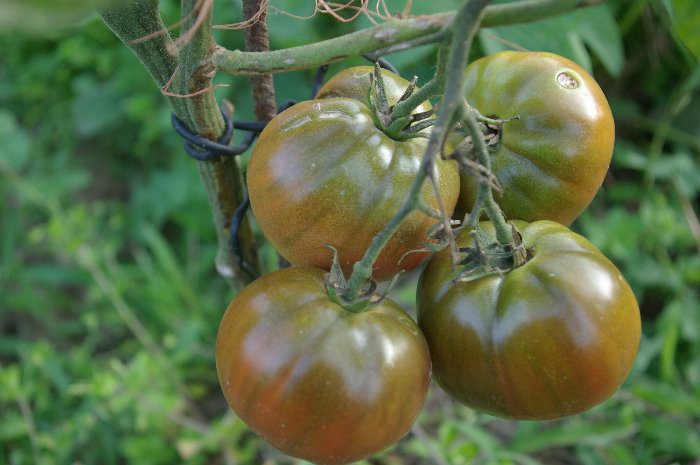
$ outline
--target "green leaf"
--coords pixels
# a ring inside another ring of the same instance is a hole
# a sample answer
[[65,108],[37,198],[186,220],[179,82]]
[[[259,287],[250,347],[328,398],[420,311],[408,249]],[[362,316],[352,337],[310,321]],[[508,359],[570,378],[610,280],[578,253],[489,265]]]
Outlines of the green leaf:
[[615,443],[634,434],[639,430],[635,424],[594,424],[584,421],[577,423],[566,423],[544,430],[531,431],[532,434],[519,435],[515,437],[509,446],[508,450],[525,453],[530,453],[547,448],[574,445],[584,445],[603,446]]
[[678,153],[666,153],[659,157],[650,161],[648,165],[649,173],[657,180],[673,181],[683,195],[692,198],[700,191],[700,167],[694,159],[689,153],[680,152]]
[[4,164],[15,170],[19,170],[28,162],[31,145],[30,138],[24,129],[19,126],[14,116],[8,112],[0,110],[0,146],[2,146],[2,150],[0,150],[0,165]]
[[663,379],[667,382],[671,383],[674,381],[676,373],[676,358],[682,321],[680,317],[683,311],[682,304],[677,301],[673,301],[665,307],[663,314],[662,327],[660,335],[663,341],[660,356],[660,366]]
[[677,37],[688,49],[696,58],[700,58],[700,29],[698,26],[700,23],[700,9],[696,0],[672,0],[672,7],[673,29]]
[[76,95],[72,111],[77,133],[81,136],[86,137],[94,136],[111,125],[123,120],[121,101],[125,95],[113,85],[99,83],[90,76],[82,76],[75,79],[73,84]]
[[647,379],[643,381],[639,381],[630,387],[630,389],[634,395],[651,404],[661,409],[667,414],[682,414],[692,416],[696,416],[700,415],[700,398],[679,388],[670,385],[658,380]]
[[620,76],[624,59],[621,34],[612,12],[605,4],[597,7],[580,9],[561,16],[532,23],[485,29],[479,33],[479,39],[483,49],[488,54],[513,48],[522,48],[533,51],[547,51],[567,57],[590,71],[592,67],[588,49],[593,51],[607,71],[614,76]]
[[[680,422],[672,418],[657,418],[646,418],[642,423],[642,427],[645,434],[649,436],[649,440],[659,449],[665,451],[673,451],[676,457],[697,458],[700,454],[700,438],[696,429],[692,426],[684,422]],[[692,463],[692,462],[681,461],[676,463]]]
[[22,395],[21,376],[19,365],[12,364],[0,370],[0,401],[15,401]]
[[29,434],[29,430],[28,425],[24,418],[17,412],[5,412],[2,420],[0,423],[0,440],[7,441],[16,440],[25,437]]

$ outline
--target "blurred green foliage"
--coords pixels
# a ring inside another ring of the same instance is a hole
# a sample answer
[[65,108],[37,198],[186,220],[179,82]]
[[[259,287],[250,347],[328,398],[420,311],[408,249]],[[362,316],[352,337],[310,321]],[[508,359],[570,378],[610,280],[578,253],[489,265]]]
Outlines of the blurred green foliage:
[[95,8],[101,7],[118,0],[62,0],[58,1],[50,0],[4,0],[0,5],[0,30],[10,30],[28,34],[45,35],[70,26],[92,15]]
[[[213,270],[216,236],[194,162],[185,156],[170,125],[167,104],[138,62],[95,17],[52,32],[50,36],[20,35],[13,29],[0,34],[0,344],[0,464],[281,464],[300,463],[272,451],[229,412],[216,381],[213,347],[220,316],[234,293]],[[450,401],[435,385],[414,432],[371,464],[692,464],[700,459],[700,165],[700,71],[698,67],[698,6],[694,0],[620,0],[539,23],[482,30],[472,55],[509,47],[554,51],[578,61],[592,71],[609,97],[617,123],[617,144],[611,171],[594,203],[574,225],[615,262],[632,285],[641,304],[644,335],[637,363],[625,386],[611,400],[582,415],[554,422],[508,422],[477,413]],[[311,43],[371,25],[365,18],[344,25],[323,14],[303,21],[275,11],[270,18],[273,48]],[[387,57],[407,76],[416,75],[425,83],[431,72],[436,51],[428,46]],[[217,76],[217,83],[233,84],[216,90],[218,97],[234,102],[237,118],[250,118],[251,97],[245,77]],[[276,75],[278,101],[307,98],[314,70]],[[240,1],[217,2],[215,19],[218,24],[240,21]],[[458,1],[414,2],[414,14],[450,10]],[[230,49],[243,48],[240,31],[216,31],[217,40]],[[295,0],[278,4],[286,11],[306,17],[313,11],[307,1]],[[403,304],[412,306],[414,274],[394,294]],[[178,3],[172,0],[160,2],[167,24],[177,21]],[[331,66],[331,72],[363,61],[355,59]],[[406,1],[387,2],[394,11],[401,11]]]

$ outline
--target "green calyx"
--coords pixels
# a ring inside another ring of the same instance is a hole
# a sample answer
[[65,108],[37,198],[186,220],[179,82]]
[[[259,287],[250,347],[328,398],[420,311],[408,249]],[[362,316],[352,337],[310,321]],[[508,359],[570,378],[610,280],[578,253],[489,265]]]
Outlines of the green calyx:
[[458,271],[455,281],[472,281],[491,274],[504,274],[527,263],[535,254],[534,248],[526,248],[523,242],[522,236],[515,226],[509,222],[512,234],[512,239],[507,245],[495,241],[477,227],[469,232],[473,239],[473,245],[469,247],[458,248],[463,257],[458,264]]
[[326,288],[330,299],[347,310],[354,313],[359,313],[364,311],[383,299],[375,294],[376,286],[376,282],[370,278],[368,286],[357,298],[349,300],[345,297],[348,288],[346,279],[339,264],[337,249],[329,245],[325,245],[333,252],[333,261],[329,272],[326,276]]
[[[408,114],[404,114],[406,109],[400,113],[396,111],[400,104],[407,101],[414,93],[417,88],[417,77],[413,78],[403,94],[395,105],[390,105],[387,98],[384,82],[379,64],[375,64],[374,71],[371,77],[372,84],[369,89],[368,101],[370,102],[373,119],[378,128],[395,140],[405,140],[418,137],[428,137],[423,131],[434,124],[434,110],[417,113],[412,113],[415,108],[409,108]],[[418,105],[424,103],[419,101]]]

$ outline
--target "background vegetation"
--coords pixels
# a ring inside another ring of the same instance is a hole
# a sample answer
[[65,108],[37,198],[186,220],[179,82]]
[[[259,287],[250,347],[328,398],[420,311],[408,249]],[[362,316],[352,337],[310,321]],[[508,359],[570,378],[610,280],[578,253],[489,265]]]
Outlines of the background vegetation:
[[[301,463],[270,450],[228,410],[216,380],[213,347],[220,317],[234,293],[213,269],[216,236],[194,162],[185,155],[170,124],[167,103],[140,64],[96,17],[88,16],[75,26],[30,34],[18,32],[19,23],[5,22],[0,37],[0,453],[0,464],[280,464]],[[529,25],[483,30],[474,48],[473,56],[513,47],[557,52],[576,60],[594,73],[610,100],[617,123],[616,148],[610,173],[591,208],[572,226],[595,242],[622,270],[640,300],[644,336],[637,362],[626,384],[611,400],[584,414],[553,422],[508,422],[480,414],[452,402],[435,386],[417,426],[398,446],[369,461],[375,464],[700,464],[700,223],[698,219],[700,176],[700,8],[695,1],[613,0],[601,6]],[[304,20],[273,12],[269,20],[274,49],[309,43],[368,26],[366,18],[344,25],[323,14]],[[388,56],[405,76],[418,75],[423,83],[431,74],[435,51],[428,47]],[[248,80],[219,75],[216,82],[234,85],[216,90],[218,98],[234,102],[237,118],[251,118]],[[278,100],[307,98],[314,70],[277,75]],[[218,1],[215,17],[218,24],[240,21],[241,1]],[[413,2],[413,14],[454,9],[456,0]],[[241,31],[217,31],[217,40],[229,49],[243,48]],[[310,1],[271,2],[300,16],[312,13]],[[168,25],[178,20],[178,1],[164,0],[160,3]],[[411,279],[394,293],[408,308],[414,304]],[[351,60],[332,66],[330,73],[361,61]],[[401,11],[406,1],[394,1],[389,6]]]

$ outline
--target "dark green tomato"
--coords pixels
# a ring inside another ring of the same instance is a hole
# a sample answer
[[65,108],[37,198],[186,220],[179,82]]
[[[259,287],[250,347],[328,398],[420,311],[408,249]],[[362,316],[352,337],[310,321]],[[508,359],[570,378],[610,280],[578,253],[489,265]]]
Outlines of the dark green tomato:
[[[248,168],[247,179],[252,209],[263,233],[280,254],[293,264],[329,269],[333,256],[325,244],[333,245],[338,251],[341,266],[347,275],[355,262],[361,259],[374,236],[383,229],[405,201],[420,165],[427,141],[423,138],[399,141],[390,138],[375,126],[369,108],[357,100],[346,98],[330,98],[302,102],[277,115],[262,132],[253,150]],[[406,254],[411,251],[421,249],[428,238],[429,229],[438,222],[421,211],[416,211],[406,218],[374,264],[374,279],[388,279],[399,271],[413,269],[428,255],[424,252]],[[456,163],[438,160],[435,172],[441,196],[450,213],[459,196],[459,177]],[[427,182],[421,194],[425,204],[437,210],[438,205],[432,186]]]
[[[533,258],[524,265],[504,274],[493,274],[454,284],[449,251],[440,252],[432,258],[419,279],[417,301],[420,326],[430,347],[434,378],[455,399],[473,408],[501,417],[517,419],[551,419],[579,413],[605,400],[619,388],[631,369],[640,341],[640,315],[636,300],[629,286],[615,266],[590,242],[561,225],[550,220],[530,223],[516,222],[527,248],[532,248]],[[473,247],[472,237],[466,231],[457,239],[460,247]],[[481,223],[482,230],[493,239],[495,233],[491,223]]]
[[[347,68],[336,74],[318,91],[316,98],[334,98],[343,97],[357,100],[370,107],[370,97],[375,102],[374,93],[370,91],[371,81],[370,77],[374,72],[374,68],[370,66],[357,66],[355,67]],[[410,82],[389,70],[381,70],[386,95],[389,105],[395,105],[404,93]],[[426,112],[432,108],[431,102],[425,102],[415,109],[414,113]]]
[[[607,100],[595,80],[583,69],[568,59],[550,53],[536,52],[509,52],[496,53],[478,60],[468,66],[466,72],[466,97],[468,102],[484,116],[506,119],[517,115],[520,119],[503,124],[500,142],[492,156],[492,170],[504,188],[504,194],[496,199],[508,218],[530,221],[549,219],[568,225],[588,206],[602,183],[610,163],[614,144],[614,122]],[[477,181],[466,173],[461,176],[462,190],[457,211],[460,218],[472,209],[478,187]]]
[[330,300],[325,289],[324,271],[311,268],[287,268],[261,277],[241,291],[225,311],[216,342],[216,360],[219,379],[228,404],[246,424],[274,447],[287,454],[321,464],[344,464],[365,458],[393,444],[407,433],[423,406],[430,381],[430,358],[425,340],[414,321],[395,303],[386,299],[363,312],[353,313]]

